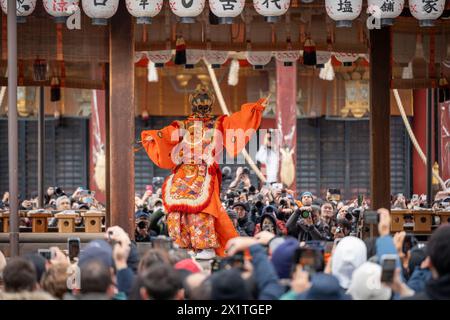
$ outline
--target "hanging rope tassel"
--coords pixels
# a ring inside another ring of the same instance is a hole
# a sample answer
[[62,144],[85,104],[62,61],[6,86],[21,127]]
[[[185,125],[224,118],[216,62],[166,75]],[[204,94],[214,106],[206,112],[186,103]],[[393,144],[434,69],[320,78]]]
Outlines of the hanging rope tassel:
[[235,86],[238,84],[239,80],[239,73],[240,67],[239,62],[237,59],[233,59],[230,66],[230,69],[228,77],[228,84],[231,86]]
[[147,67],[148,73],[148,82],[158,82],[159,78],[158,76],[158,72],[155,66],[155,63],[149,60]]

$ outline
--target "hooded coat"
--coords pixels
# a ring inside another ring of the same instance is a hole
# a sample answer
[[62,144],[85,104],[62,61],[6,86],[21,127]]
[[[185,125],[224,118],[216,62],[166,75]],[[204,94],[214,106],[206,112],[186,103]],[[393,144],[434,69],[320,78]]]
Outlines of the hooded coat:
[[349,236],[342,239],[337,245],[332,257],[332,273],[339,281],[340,286],[345,289],[349,288],[352,280],[353,272],[364,263],[367,259],[367,250],[366,246],[362,240],[353,236]]
[[[287,235],[287,229],[285,223],[277,218],[276,213],[277,211],[275,207],[269,205],[264,208],[262,214],[260,218],[260,222],[256,225],[254,233],[254,236],[263,230],[263,222],[266,217],[270,219],[272,222],[275,228],[275,234],[276,236],[280,236]],[[268,211],[269,207],[273,211]]]

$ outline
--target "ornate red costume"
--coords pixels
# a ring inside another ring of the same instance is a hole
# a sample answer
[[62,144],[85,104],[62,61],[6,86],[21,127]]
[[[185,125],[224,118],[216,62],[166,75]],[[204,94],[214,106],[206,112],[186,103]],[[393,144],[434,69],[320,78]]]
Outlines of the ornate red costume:
[[[225,246],[228,240],[238,235],[219,198],[221,181],[221,172],[217,163],[217,159],[221,154],[224,145],[230,156],[236,156],[245,146],[260,124],[262,112],[264,108],[262,99],[255,103],[248,103],[243,105],[240,111],[228,116],[213,117],[209,115],[214,100],[214,96],[207,87],[200,85],[194,94],[190,96],[190,101],[193,107],[193,114],[183,121],[176,121],[161,130],[150,130],[142,132],[142,143],[149,156],[155,164],[162,168],[171,169],[172,173],[166,180],[162,188],[164,206],[166,210],[169,234],[178,246],[198,252],[215,249],[216,254],[223,256]],[[249,129],[254,131],[244,137],[244,132]]]

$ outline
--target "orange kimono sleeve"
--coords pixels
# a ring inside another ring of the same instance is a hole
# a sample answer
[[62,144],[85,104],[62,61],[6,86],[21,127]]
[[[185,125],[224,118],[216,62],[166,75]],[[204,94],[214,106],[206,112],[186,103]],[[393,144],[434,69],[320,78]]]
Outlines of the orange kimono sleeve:
[[262,112],[265,108],[262,104],[265,99],[261,99],[254,103],[247,103],[242,106],[240,111],[236,112],[229,116],[224,116],[222,123],[225,149],[230,156],[234,157],[238,155],[246,145],[261,124]]
[[178,131],[179,127],[178,123],[175,122],[170,125],[160,130],[146,130],[141,133],[141,138],[142,144],[147,153],[150,158],[155,164],[161,168],[166,169],[172,169],[176,166],[171,157],[171,153],[174,146],[176,146],[179,141]]

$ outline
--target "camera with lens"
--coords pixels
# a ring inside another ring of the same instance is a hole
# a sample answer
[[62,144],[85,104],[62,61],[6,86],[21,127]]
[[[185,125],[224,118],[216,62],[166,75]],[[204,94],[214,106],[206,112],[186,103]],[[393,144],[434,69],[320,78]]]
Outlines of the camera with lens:
[[238,194],[235,193],[231,191],[227,193],[226,196],[227,199],[233,199],[239,196],[238,195]]
[[243,174],[249,175],[250,173],[250,171],[248,167],[244,167],[242,171],[242,175]]
[[300,211],[300,215],[303,219],[307,219],[311,217],[311,212],[307,210],[302,210]]
[[339,226],[335,229],[335,232],[336,234],[341,233],[343,232],[343,228]]
[[244,256],[243,252],[237,252],[232,256],[224,258],[222,260],[220,264],[220,269],[236,268],[242,270],[244,269]]
[[140,221],[137,225],[138,228],[141,229],[146,229],[147,227],[147,222],[145,221]]
[[363,210],[362,208],[353,208],[350,213],[357,219],[355,220],[359,220],[359,216],[360,217]]
[[65,195],[65,194],[61,187],[55,187],[55,191],[54,192],[57,198],[58,197]]

